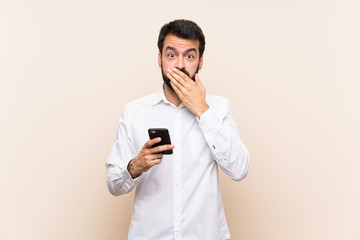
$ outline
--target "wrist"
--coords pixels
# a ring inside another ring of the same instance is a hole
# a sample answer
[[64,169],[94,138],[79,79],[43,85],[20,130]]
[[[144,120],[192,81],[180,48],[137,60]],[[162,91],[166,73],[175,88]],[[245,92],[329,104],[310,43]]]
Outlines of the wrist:
[[138,173],[136,170],[136,168],[133,162],[134,159],[132,159],[128,164],[127,169],[132,178],[134,179],[140,176],[141,174],[142,173]]
[[200,119],[201,115],[209,109],[210,108],[207,104],[203,107],[195,114],[198,119]]

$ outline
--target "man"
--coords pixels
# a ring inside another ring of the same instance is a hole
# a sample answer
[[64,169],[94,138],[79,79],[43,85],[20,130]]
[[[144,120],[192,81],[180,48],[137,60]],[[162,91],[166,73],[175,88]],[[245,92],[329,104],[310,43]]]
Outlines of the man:
[[[127,104],[118,122],[118,130],[116,139],[107,161],[107,183],[110,191],[114,196],[130,192],[136,185],[136,190],[132,218],[128,238],[134,240],[172,239],[195,240],[221,240],[230,238],[221,198],[218,177],[218,166],[234,180],[242,180],[247,174],[249,163],[249,154],[239,136],[229,103],[225,98],[206,94],[205,89],[198,75],[198,71],[202,68],[205,45],[205,38],[200,28],[196,23],[186,20],[175,20],[163,26],[159,33],[158,46],[159,50],[158,63],[161,69],[164,82],[163,87],[158,92]],[[168,128],[173,145],[164,145],[151,148],[154,144],[160,142],[159,138],[149,140],[148,128]],[[159,152],[173,149],[173,155],[163,155]]]

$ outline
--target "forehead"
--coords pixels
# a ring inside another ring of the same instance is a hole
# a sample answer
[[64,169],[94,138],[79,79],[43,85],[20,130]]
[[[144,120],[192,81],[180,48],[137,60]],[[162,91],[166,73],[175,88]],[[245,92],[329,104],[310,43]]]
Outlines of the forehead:
[[199,41],[197,40],[193,40],[180,38],[173,35],[167,35],[164,40],[163,52],[164,51],[165,51],[168,46],[172,47],[179,51],[185,51],[189,49],[194,48],[198,51],[199,49]]

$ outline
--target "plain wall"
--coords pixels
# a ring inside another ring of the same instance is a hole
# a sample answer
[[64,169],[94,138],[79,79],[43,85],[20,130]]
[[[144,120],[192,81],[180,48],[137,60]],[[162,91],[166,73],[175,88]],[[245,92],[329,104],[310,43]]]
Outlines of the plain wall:
[[158,90],[163,82],[157,64],[157,38],[159,30],[164,23],[180,18],[192,19],[202,27],[207,39],[203,68],[199,75],[209,93],[225,96],[230,100],[242,139],[250,151],[251,159],[249,176],[241,182],[235,182],[221,172],[222,196],[231,234],[233,240],[360,240],[360,176],[359,171],[360,115],[359,111],[360,49],[360,1],[322,0],[289,1],[285,0],[211,1],[112,1],[78,0],[52,1],[0,0],[0,240],[115,240],[126,239],[131,213],[133,193],[115,198],[107,191],[105,161],[115,138],[118,118],[127,102]]

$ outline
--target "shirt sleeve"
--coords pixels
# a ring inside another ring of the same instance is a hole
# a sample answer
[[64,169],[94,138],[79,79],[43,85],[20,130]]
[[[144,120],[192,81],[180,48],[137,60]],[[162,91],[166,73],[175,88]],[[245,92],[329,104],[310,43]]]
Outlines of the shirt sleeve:
[[[205,112],[201,116],[198,120],[199,126],[203,133],[212,155],[223,171],[233,179],[239,181],[247,176],[249,165],[249,153],[246,147],[241,140],[238,131],[234,117],[233,117],[230,105],[228,101],[226,101],[226,114],[220,114],[215,111],[214,107],[211,107]],[[225,116],[218,116],[223,115]]]
[[130,192],[135,186],[138,178],[133,179],[127,169],[127,165],[134,156],[133,151],[133,144],[130,125],[131,121],[126,106],[122,115],[118,121],[118,126],[117,135],[110,153],[106,161],[107,175],[106,180],[108,188],[111,193],[116,196],[124,194]]

